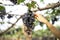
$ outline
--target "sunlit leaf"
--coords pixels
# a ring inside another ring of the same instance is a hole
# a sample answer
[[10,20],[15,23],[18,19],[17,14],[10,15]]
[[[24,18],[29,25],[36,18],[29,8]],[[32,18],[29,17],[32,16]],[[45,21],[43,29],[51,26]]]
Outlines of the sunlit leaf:
[[17,4],[19,4],[25,1],[26,0],[17,0]]
[[37,26],[39,22],[36,18],[34,23],[35,25],[36,26]]
[[36,6],[35,7],[36,2],[32,1],[31,3],[31,7],[35,8]]
[[0,10],[4,10],[5,8],[6,7],[0,6]]
[[29,9],[37,7],[35,6],[36,2],[33,1],[30,3],[25,4],[27,5]]
[[31,4],[29,3],[25,4],[27,5],[30,10],[31,8]]
[[43,2],[45,0],[40,0],[40,2]]
[[60,14],[60,10],[54,9],[53,10],[51,14],[55,16],[59,15]]

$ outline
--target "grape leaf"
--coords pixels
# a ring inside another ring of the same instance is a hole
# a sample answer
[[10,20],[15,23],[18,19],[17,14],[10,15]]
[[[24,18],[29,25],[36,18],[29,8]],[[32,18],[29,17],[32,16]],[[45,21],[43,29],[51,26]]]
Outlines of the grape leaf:
[[19,4],[25,1],[26,0],[17,0],[17,4]]
[[31,3],[31,7],[35,8],[36,6],[35,7],[36,2],[32,1]]
[[37,7],[35,6],[36,2],[33,1],[30,3],[25,4],[27,5],[29,9]]
[[40,0],[40,2],[43,2],[43,0]]
[[56,10],[55,16],[56,15],[60,15],[60,10]]
[[27,5],[30,10],[31,8],[31,4],[29,3],[25,4]]
[[4,6],[0,6],[0,10],[4,10],[6,8]]

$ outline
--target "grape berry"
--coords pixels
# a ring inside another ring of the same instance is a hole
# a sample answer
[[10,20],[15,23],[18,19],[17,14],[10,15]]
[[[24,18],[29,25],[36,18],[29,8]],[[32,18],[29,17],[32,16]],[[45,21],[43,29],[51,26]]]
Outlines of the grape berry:
[[9,0],[13,3],[16,4],[17,2],[17,0]]
[[5,17],[6,13],[5,9],[1,10],[0,11],[0,18],[3,20]]
[[9,19],[13,17],[14,16],[9,14],[7,17]]
[[52,20],[52,24],[56,23],[54,22],[58,20],[55,16]]
[[29,12],[24,15],[22,19],[24,24],[28,27],[26,28],[32,28],[33,29],[34,28],[34,24],[35,18],[33,13],[31,13],[33,12],[29,10]]
[[6,17],[4,15],[0,15],[0,17],[2,20]]

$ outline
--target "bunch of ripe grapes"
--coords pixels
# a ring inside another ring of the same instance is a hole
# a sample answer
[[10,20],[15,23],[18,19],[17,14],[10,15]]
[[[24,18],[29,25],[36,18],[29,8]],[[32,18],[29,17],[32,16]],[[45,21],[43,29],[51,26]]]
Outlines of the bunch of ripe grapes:
[[23,22],[25,25],[26,26],[28,27],[26,28],[32,28],[33,29],[34,28],[34,24],[35,18],[33,12],[29,10],[28,13],[24,14],[22,18]]

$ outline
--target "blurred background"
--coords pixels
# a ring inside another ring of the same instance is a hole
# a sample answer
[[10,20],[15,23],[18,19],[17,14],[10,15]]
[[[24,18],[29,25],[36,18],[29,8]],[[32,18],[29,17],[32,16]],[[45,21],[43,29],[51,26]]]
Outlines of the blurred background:
[[[42,8],[53,6],[57,4],[58,3],[60,3],[60,0],[0,0],[0,40],[25,40],[25,37],[22,31],[23,30],[22,27],[24,23],[23,22],[21,17],[20,19],[21,16],[28,12],[28,9],[31,9],[34,14],[34,11],[36,11],[36,12],[41,14],[42,15],[53,25],[59,30],[60,30],[60,5],[56,7],[52,8],[49,8],[45,10],[45,9]],[[36,19],[34,23],[35,25],[33,30],[32,31],[32,40],[60,40],[54,36],[54,35],[49,29],[46,25],[47,24],[44,24],[40,22]],[[39,8],[43,9],[44,10],[39,10]]]

